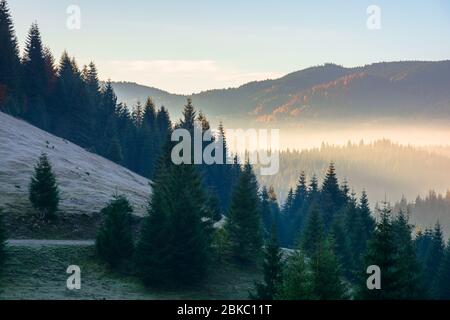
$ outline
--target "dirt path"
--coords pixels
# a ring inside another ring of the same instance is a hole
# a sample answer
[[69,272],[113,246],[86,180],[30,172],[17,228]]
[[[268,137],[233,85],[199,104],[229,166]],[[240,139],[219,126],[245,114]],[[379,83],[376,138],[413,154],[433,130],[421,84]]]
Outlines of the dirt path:
[[40,240],[32,239],[16,240],[12,239],[7,241],[7,245],[15,247],[31,247],[52,246],[92,246],[95,244],[95,240]]

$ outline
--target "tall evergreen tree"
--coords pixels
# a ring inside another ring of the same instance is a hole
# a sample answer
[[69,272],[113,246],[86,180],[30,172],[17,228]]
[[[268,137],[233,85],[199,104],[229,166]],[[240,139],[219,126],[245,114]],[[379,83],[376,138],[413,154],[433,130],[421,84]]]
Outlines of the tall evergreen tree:
[[161,147],[167,140],[167,136],[171,133],[172,129],[172,125],[169,114],[166,108],[164,106],[159,109],[159,110],[157,114],[156,123],[157,121],[157,126],[161,143]]
[[240,178],[233,195],[227,222],[226,227],[230,241],[232,253],[237,260],[242,263],[248,263],[255,262],[261,251],[262,242],[261,227],[258,196],[257,193],[258,188],[255,175],[249,162],[247,162],[240,176]]
[[[280,210],[280,206],[279,206],[275,190],[272,185],[271,187],[270,185],[268,192],[269,198],[269,203],[271,210],[272,222],[275,226],[277,234],[281,234],[283,230],[282,227],[282,222]],[[269,231],[271,227],[266,229]]]
[[401,271],[398,267],[398,259],[396,243],[396,237],[391,218],[391,210],[386,202],[379,212],[380,220],[377,226],[374,234],[368,245],[368,248],[365,259],[365,266],[377,265],[381,270],[381,286],[382,290],[368,290],[366,283],[367,276],[365,272],[362,272],[361,282],[359,288],[358,298],[371,300],[400,299],[399,289],[401,291],[399,280]]
[[402,210],[393,222],[393,227],[396,239],[398,266],[400,272],[397,279],[398,285],[399,296],[402,299],[419,299],[424,298],[424,291],[422,281],[422,271],[418,261],[416,252],[412,237],[412,230],[413,226],[409,224],[408,218]]
[[211,248],[210,249],[212,232],[210,216],[210,209],[205,205],[207,196],[203,188],[202,182],[195,165],[180,165],[178,166],[172,166],[171,175],[170,191],[171,197],[171,209],[169,217],[170,228],[169,232],[173,237],[171,254],[173,258],[172,266],[174,273],[173,277],[180,283],[195,283],[201,280],[206,274],[209,263]]
[[35,171],[30,183],[29,190],[29,199],[34,209],[38,210],[42,218],[49,219],[55,218],[55,215],[58,209],[59,201],[60,199],[58,187],[55,176],[53,172],[52,167],[46,154],[42,153],[36,166],[35,167]]
[[333,249],[333,239],[331,236],[329,239],[323,240],[317,244],[316,250],[311,257],[311,263],[313,282],[313,290],[315,298],[319,300],[341,300],[345,298],[345,288],[342,282],[341,277],[340,269],[337,257],[335,255]]
[[291,213],[293,201],[294,196],[294,192],[292,188],[290,188],[290,189],[287,196],[286,200],[282,208],[283,215],[288,215],[290,211]]
[[317,176],[315,175],[313,175],[313,176],[311,179],[308,190],[308,201],[310,204],[315,203],[318,201],[319,195],[320,194]]
[[282,254],[281,250],[279,246],[276,234],[276,226],[273,224],[272,229],[271,237],[266,246],[264,250],[264,258],[263,267],[264,281],[256,284],[256,294],[252,294],[251,297],[252,299],[261,300],[274,300],[276,296],[281,288],[282,284],[282,273],[283,271]]
[[331,243],[334,245],[333,250],[337,257],[342,270],[344,274],[349,280],[354,281],[354,275],[355,263],[353,259],[354,254],[352,251],[350,239],[348,232],[346,228],[346,221],[345,210],[343,213],[342,211],[334,216],[334,219],[330,229],[330,234],[333,238],[334,241]]
[[330,226],[333,219],[333,215],[342,207],[343,203],[343,196],[339,186],[338,180],[336,174],[334,163],[331,163],[328,169],[322,186],[321,195],[321,203],[323,215],[324,224],[327,229]]
[[149,212],[143,227],[136,251],[136,262],[145,283],[151,285],[170,283],[176,285],[192,284],[198,282],[205,276],[209,261],[212,229],[209,217],[211,211],[205,204],[207,199],[200,178],[194,165],[173,165],[169,158],[165,163],[161,162],[155,179]]
[[425,232],[419,231],[416,236],[415,240],[414,240],[418,258],[419,262],[421,263],[423,268],[425,267],[426,263],[427,256],[432,240],[432,235],[433,233],[431,229],[427,228]]
[[156,150],[160,145],[157,141],[158,137],[158,133],[156,127],[156,109],[154,104],[150,97],[147,100],[143,110],[142,123],[138,135],[138,142],[140,145],[140,149],[138,163],[139,173],[148,178],[152,178],[154,173],[155,163],[157,159],[155,158]]
[[161,166],[157,176],[152,183],[152,193],[147,216],[144,221],[140,237],[136,247],[135,256],[135,260],[141,277],[146,285],[161,285],[168,281],[172,273],[171,266],[171,247],[169,229],[170,202],[168,186],[169,178],[166,168]]
[[323,221],[319,210],[317,206],[313,205],[310,210],[307,223],[304,231],[302,235],[301,246],[304,251],[308,257],[312,257],[318,249],[318,246],[324,242],[325,236],[325,231]]
[[434,290],[437,286],[436,282],[438,278],[440,265],[444,255],[445,243],[444,245],[443,235],[441,227],[439,223],[437,223],[433,231],[430,246],[428,251],[426,260],[425,265],[424,276],[424,282],[430,284],[431,289],[429,293],[433,296]]
[[366,250],[367,244],[367,228],[365,224],[366,222],[362,211],[358,209],[356,202],[355,196],[353,195],[348,197],[348,201],[344,208],[345,216],[345,227],[344,229],[348,239],[351,253],[351,259],[345,264],[353,271],[362,269],[364,261],[364,254]]
[[434,297],[437,299],[446,300],[450,300],[450,240],[445,250],[444,255],[441,261],[436,283],[434,290]]
[[144,111],[140,101],[137,101],[136,105],[134,106],[132,114],[132,118],[136,127],[139,128],[140,128],[142,124]]
[[308,192],[307,182],[305,172],[302,172],[299,179],[294,195],[292,206],[292,212],[297,213],[303,206],[307,198]]
[[97,68],[94,62],[90,62],[86,68],[82,75],[83,80],[85,83],[90,104],[93,108],[97,109],[101,101],[101,90],[99,78]]
[[128,200],[123,196],[116,196],[100,213],[105,216],[105,220],[98,233],[96,240],[96,248],[99,256],[113,267],[116,267],[128,259],[132,258],[134,247],[131,225],[131,215],[133,210]]
[[291,201],[290,208],[289,212],[287,212],[285,217],[287,226],[287,238],[292,240],[287,244],[292,246],[292,241],[295,241],[303,229],[305,223],[305,219],[308,213],[309,206],[308,195],[308,188],[307,183],[306,176],[304,172],[302,172],[297,185]]
[[43,51],[45,67],[45,74],[46,72],[45,78],[46,82],[45,95],[45,100],[48,108],[51,105],[54,94],[55,87],[57,79],[57,70],[54,57],[52,53],[48,47],[44,47]]
[[7,112],[18,116],[22,111],[20,108],[18,99],[19,97],[19,85],[20,63],[18,42],[15,33],[10,11],[6,0],[0,0],[0,111]]
[[179,128],[182,128],[188,130],[192,135],[194,130],[196,118],[196,112],[192,103],[192,99],[188,97],[187,102],[187,103],[184,108],[183,112],[183,116],[179,124]]
[[37,24],[33,23],[30,29],[26,43],[24,56],[22,60],[23,70],[23,75],[22,80],[26,95],[25,106],[25,116],[28,121],[41,128],[47,129],[48,125],[47,102],[45,101],[47,89],[49,83],[49,79],[47,79],[47,63],[45,59],[44,47],[42,43],[40,32]]
[[371,212],[368,198],[367,193],[363,191],[358,205],[359,215],[362,221],[362,223],[364,227],[364,241],[366,244],[368,240],[370,240],[375,229],[375,221],[371,214]]
[[262,217],[262,221],[264,229],[264,235],[267,237],[269,234],[269,229],[273,224],[274,223],[273,219],[272,210],[270,202],[269,195],[267,188],[264,186],[262,189],[260,197],[261,199],[260,208]]

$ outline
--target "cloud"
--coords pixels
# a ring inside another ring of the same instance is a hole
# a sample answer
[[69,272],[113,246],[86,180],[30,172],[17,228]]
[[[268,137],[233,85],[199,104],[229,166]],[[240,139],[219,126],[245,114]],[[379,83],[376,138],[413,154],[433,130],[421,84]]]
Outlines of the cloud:
[[283,73],[277,72],[268,72],[262,71],[248,72],[232,66],[212,60],[108,60],[104,61],[96,61],[100,71],[102,80],[110,78],[114,81],[129,81],[136,82],[141,84],[155,87],[175,93],[189,94],[216,88],[222,88],[237,87],[251,81],[271,79],[283,76]]

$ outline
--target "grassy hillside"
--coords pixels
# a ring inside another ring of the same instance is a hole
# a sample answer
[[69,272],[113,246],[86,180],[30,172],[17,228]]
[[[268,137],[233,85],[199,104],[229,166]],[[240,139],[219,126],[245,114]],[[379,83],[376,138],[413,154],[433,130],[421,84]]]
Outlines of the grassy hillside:
[[50,134],[27,123],[0,112],[0,206],[4,207],[6,212],[20,214],[31,211],[28,199],[28,188],[35,164],[41,152],[47,153],[52,164],[61,190],[61,199],[60,208],[62,212],[72,214],[89,214],[99,211],[111,198],[115,194],[125,194],[134,206],[135,213],[141,216],[145,214],[151,190],[148,180],[106,159],[92,153],[70,142]]
[[[242,270],[228,264],[221,264],[219,268],[213,268],[210,276],[202,285],[186,289],[162,290],[147,289],[134,276],[123,276],[115,274],[96,261],[93,246],[11,246],[9,250],[9,258],[6,264],[4,273],[0,277],[0,300],[9,299],[35,299],[39,300],[48,299],[65,300],[86,299],[91,300],[132,299],[136,300],[165,299],[247,299],[249,290],[253,289],[253,283],[258,277],[259,272],[255,270]],[[82,286],[81,290],[69,291],[66,287],[67,274],[66,270],[69,265],[80,265]]]

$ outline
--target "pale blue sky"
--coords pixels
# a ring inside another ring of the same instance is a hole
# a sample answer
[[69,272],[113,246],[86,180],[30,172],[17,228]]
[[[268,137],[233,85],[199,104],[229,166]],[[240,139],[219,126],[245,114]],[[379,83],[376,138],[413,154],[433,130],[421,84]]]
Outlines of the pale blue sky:
[[[100,69],[101,78],[107,79],[133,81],[179,93],[190,93],[212,88],[236,86],[249,81],[276,77],[310,66],[331,62],[349,66],[361,65],[381,61],[404,60],[439,60],[450,59],[450,2],[443,0],[413,1],[366,0],[290,1],[271,0],[245,1],[230,0],[224,1],[177,0],[153,1],[130,0],[126,1],[86,0],[9,0],[19,39],[22,46],[29,26],[34,20],[39,23],[44,40],[58,59],[64,48],[82,64],[94,60]],[[66,10],[71,3],[81,8],[81,30],[69,30],[66,26],[67,15]],[[372,4],[381,7],[381,30],[368,30],[366,23],[368,16],[365,9]]]

